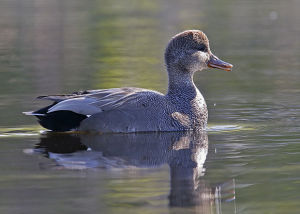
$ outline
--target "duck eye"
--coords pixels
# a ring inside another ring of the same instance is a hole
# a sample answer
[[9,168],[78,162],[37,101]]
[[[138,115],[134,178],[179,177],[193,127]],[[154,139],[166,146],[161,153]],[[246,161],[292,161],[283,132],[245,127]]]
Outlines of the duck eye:
[[208,49],[207,49],[206,45],[202,44],[198,46],[197,49],[198,51],[207,52]]

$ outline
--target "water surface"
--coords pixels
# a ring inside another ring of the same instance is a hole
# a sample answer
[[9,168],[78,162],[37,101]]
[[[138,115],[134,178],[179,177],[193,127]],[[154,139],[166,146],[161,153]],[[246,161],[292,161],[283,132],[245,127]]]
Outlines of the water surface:
[[[300,56],[299,1],[291,0],[283,2],[278,0],[248,1],[200,1],[192,0],[184,1],[90,0],[86,1],[72,0],[55,1],[35,0],[2,0],[0,4],[0,112],[0,192],[0,213],[210,213],[298,213],[300,209],[300,143],[300,85],[299,60]],[[209,129],[203,133],[176,133],[92,136],[49,134],[38,126],[34,118],[24,116],[20,112],[32,110],[47,104],[35,101],[34,97],[45,94],[64,93],[87,89],[129,86],[143,87],[165,92],[167,81],[163,60],[163,52],[166,44],[173,35],[185,29],[201,29],[208,35],[213,52],[222,59],[235,65],[233,72],[211,70],[195,74],[195,81],[206,99],[209,110]]]

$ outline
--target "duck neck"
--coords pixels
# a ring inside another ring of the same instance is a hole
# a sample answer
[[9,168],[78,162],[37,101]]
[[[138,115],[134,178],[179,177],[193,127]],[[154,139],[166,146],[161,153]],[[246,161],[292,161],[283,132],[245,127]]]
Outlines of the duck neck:
[[194,99],[196,95],[198,90],[194,83],[193,78],[194,72],[190,72],[188,71],[176,68],[168,68],[168,76],[169,80],[167,96],[170,96],[183,97],[186,99]]

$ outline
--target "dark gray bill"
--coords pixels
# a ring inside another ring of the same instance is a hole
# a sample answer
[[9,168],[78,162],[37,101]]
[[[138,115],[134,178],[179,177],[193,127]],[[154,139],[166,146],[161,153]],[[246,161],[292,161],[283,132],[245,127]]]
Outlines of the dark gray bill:
[[208,67],[221,69],[227,71],[231,71],[233,66],[233,65],[230,64],[221,60],[217,57],[213,55],[212,54],[207,64]]

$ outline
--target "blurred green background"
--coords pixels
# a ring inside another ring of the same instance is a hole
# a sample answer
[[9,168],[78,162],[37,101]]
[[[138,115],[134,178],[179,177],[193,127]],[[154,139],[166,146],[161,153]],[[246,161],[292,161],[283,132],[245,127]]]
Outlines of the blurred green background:
[[[102,212],[107,213],[154,213],[202,213],[192,207],[175,211],[168,208],[169,182],[169,172],[166,166],[150,170],[125,170],[75,171],[52,167],[58,163],[43,156],[28,156],[23,150],[34,148],[40,140],[39,131],[35,118],[26,116],[20,113],[41,107],[47,103],[35,101],[36,96],[49,94],[68,93],[80,90],[128,86],[142,87],[166,92],[167,78],[164,65],[163,55],[166,44],[173,35],[188,29],[199,29],[204,31],[210,40],[211,49],[219,58],[234,65],[232,73],[212,69],[195,74],[194,80],[207,101],[209,112],[209,147],[205,174],[201,179],[213,184],[211,188],[229,180],[236,180],[236,204],[223,202],[221,210],[213,209],[215,213],[299,213],[300,170],[299,166],[300,112],[300,0],[294,0],[150,0],[0,0],[0,155],[0,210],[4,213],[21,213],[25,211],[50,213],[54,210],[65,213]],[[226,125],[239,127],[231,131],[225,129]]]
[[0,66],[0,100],[0,126],[12,126],[35,123],[32,119],[22,116],[20,112],[30,110],[40,105],[32,99],[39,95],[59,93],[67,93],[84,89],[90,89],[129,86],[149,88],[165,92],[167,83],[167,78],[164,66],[163,55],[164,49],[169,39],[178,32],[189,29],[201,29],[208,35],[213,52],[222,59],[233,64],[234,68],[232,74],[216,70],[211,70],[197,74],[194,80],[208,101],[209,107],[220,98],[228,98],[245,99],[250,102],[269,98],[276,99],[287,91],[293,93],[299,92],[299,67],[300,17],[298,13],[300,2],[296,0],[281,1],[277,0],[248,1],[244,0],[213,1],[203,0],[172,1],[146,0],[91,0],[85,1],[73,0],[53,1],[41,0],[2,0],[0,4]]

